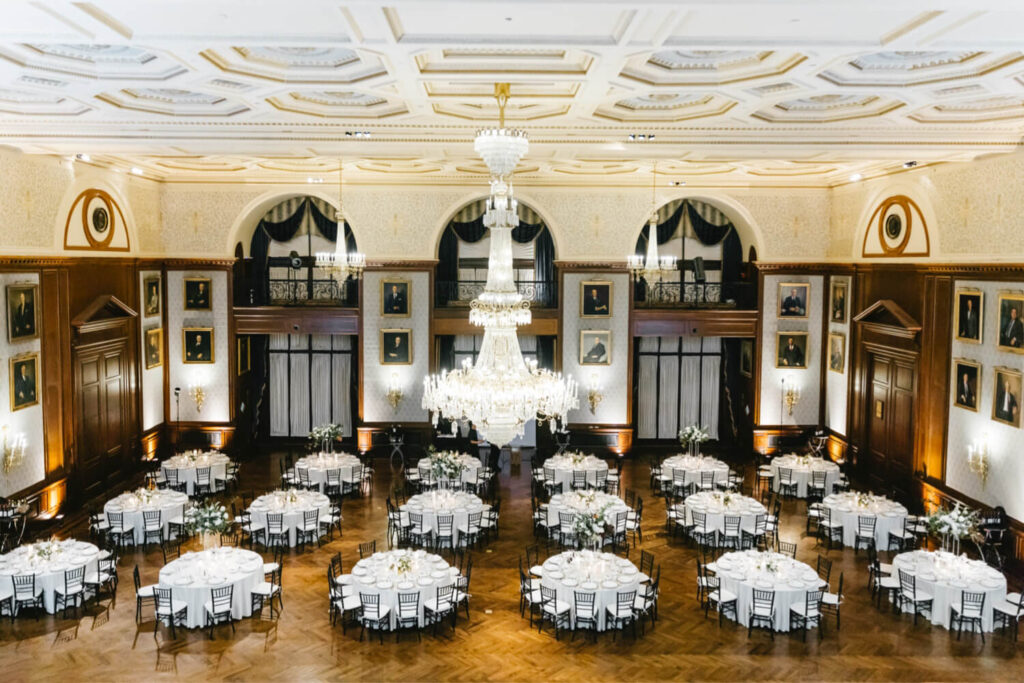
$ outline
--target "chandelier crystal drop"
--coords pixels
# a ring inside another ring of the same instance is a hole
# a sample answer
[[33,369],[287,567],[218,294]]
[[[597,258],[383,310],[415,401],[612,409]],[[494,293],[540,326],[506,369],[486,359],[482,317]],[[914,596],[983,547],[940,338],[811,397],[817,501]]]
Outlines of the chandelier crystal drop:
[[490,197],[487,202],[483,222],[491,232],[486,285],[480,296],[471,302],[470,323],[485,328],[477,363],[466,360],[461,368],[425,378],[422,407],[431,412],[436,426],[443,417],[453,420],[453,432],[461,420],[474,424],[481,438],[502,447],[523,434],[526,423],[532,419],[549,420],[552,432],[571,410],[578,408],[577,385],[572,378],[538,368],[536,362],[523,359],[516,332],[518,326],[531,322],[529,304],[519,292],[514,279],[511,234],[519,221],[512,187],[506,180],[529,147],[525,133],[503,129],[504,107],[508,97],[508,84],[500,84],[495,88],[501,114],[501,128],[482,131],[477,135],[475,148],[487,164],[492,176]]

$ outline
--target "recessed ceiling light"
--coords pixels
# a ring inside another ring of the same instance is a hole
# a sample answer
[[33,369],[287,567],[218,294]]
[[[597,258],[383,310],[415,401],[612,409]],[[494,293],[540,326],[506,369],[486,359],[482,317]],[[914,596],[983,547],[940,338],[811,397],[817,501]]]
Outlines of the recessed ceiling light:
[[627,141],[632,141],[641,142],[650,141],[654,139],[656,135],[652,134],[636,133],[632,133],[627,135]]
[[677,180],[671,182],[670,185],[675,186],[683,186],[687,185],[685,180]]
[[903,168],[908,169],[917,166],[918,162],[914,161],[915,160],[911,160],[903,163]]
[[370,138],[372,134],[368,131],[346,131],[345,133],[346,137],[363,138]]
[[87,162],[91,161],[91,156],[86,153],[79,153],[75,155],[76,159],[80,161]]
[[144,172],[142,168],[134,166],[130,168],[130,172],[131,174],[140,176],[144,174]]
[[314,184],[316,184],[323,183],[323,179],[319,177],[308,177],[307,179],[307,183]]
[[857,182],[861,180],[862,180],[863,176],[861,173],[854,173],[849,176],[849,180],[852,182]]

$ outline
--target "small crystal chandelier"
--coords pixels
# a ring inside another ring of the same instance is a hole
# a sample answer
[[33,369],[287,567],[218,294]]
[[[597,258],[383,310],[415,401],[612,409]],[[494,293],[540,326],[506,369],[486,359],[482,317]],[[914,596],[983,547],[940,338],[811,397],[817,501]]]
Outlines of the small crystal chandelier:
[[529,147],[525,132],[504,128],[504,109],[509,97],[509,84],[496,84],[495,94],[499,107],[499,128],[479,131],[474,145],[491,172],[490,193],[484,216],[484,225],[490,229],[490,247],[486,285],[480,296],[471,302],[470,322],[485,329],[476,365],[467,359],[461,368],[425,378],[422,407],[431,411],[436,426],[443,416],[453,420],[452,427],[456,431],[458,421],[468,421],[475,425],[481,437],[500,447],[523,435],[526,422],[532,419],[549,420],[552,431],[578,404],[576,383],[572,378],[538,368],[535,361],[526,361],[522,355],[516,332],[518,326],[529,323],[531,319],[529,304],[518,291],[513,276],[511,232],[518,223],[517,204],[508,178]]
[[648,230],[647,249],[645,258],[635,254],[627,255],[627,265],[635,280],[644,280],[650,287],[677,270],[677,259],[673,256],[659,256],[658,250],[657,227],[656,182],[656,161],[652,173],[652,207]]
[[315,266],[328,271],[331,277],[337,279],[343,287],[349,278],[359,280],[367,262],[364,254],[355,252],[350,253],[346,251],[345,228],[345,223],[342,211],[343,189],[342,173],[343,163],[340,159],[338,172],[339,186],[338,206],[335,217],[337,222],[336,245],[334,252],[316,252],[315,257]]

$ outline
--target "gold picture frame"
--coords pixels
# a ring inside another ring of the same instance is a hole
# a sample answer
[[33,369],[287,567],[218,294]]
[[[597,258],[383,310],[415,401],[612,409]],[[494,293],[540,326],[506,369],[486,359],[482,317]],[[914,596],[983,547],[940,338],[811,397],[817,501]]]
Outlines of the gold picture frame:
[[[975,344],[982,344],[984,335],[984,292],[980,290],[971,288],[958,288],[955,293],[954,306],[954,338],[958,341]],[[969,315],[969,309],[975,312],[973,317]],[[969,306],[965,307],[965,302],[970,302]]]
[[[39,360],[39,352],[30,352],[11,357],[9,361],[9,373],[10,409],[11,413],[39,404],[39,392],[40,384],[38,358]],[[22,380],[21,368],[30,368]]]
[[[809,339],[809,333],[805,331],[777,331],[776,336],[776,367],[787,369],[804,369],[808,367],[807,362]],[[789,354],[789,358],[785,358],[785,353],[788,349],[788,338],[794,338],[794,347],[798,349],[801,355],[797,356],[794,352]]]
[[[6,286],[7,324],[8,339],[11,344],[39,338],[39,324],[38,283],[15,283]],[[21,295],[26,295],[23,301]]]
[[[1006,367],[996,367],[993,369],[994,375],[992,420],[1014,427],[1020,428],[1020,403],[1022,380],[1022,372]],[[1013,382],[1009,392],[1004,388],[1007,380]],[[1005,402],[1005,393],[1011,394],[1009,402]]]
[[[154,317],[161,315],[162,303],[162,285],[160,276],[150,276],[143,279],[142,306],[144,317]],[[151,295],[155,293],[155,298]]]
[[[212,310],[212,279],[204,277],[185,277],[183,280],[183,291],[182,305],[184,310],[195,311],[208,311]],[[203,295],[203,289],[199,285],[205,284],[205,298]],[[190,293],[190,285],[195,285],[195,287]]]
[[[1024,292],[1000,292],[998,296],[997,315],[997,349],[1019,354],[1024,353],[1024,309]],[[1017,315],[1014,320],[1011,313],[1016,308]]]
[[[848,303],[848,286],[847,282],[838,280],[832,280],[830,284],[829,309],[828,313],[830,322],[841,324],[847,323]],[[837,302],[837,294],[842,293],[842,299]]]
[[[978,412],[982,388],[982,367],[980,363],[964,358],[955,358],[952,367],[953,376],[951,384],[954,406],[967,410]],[[965,371],[968,375],[966,387],[962,385],[962,375]],[[970,375],[973,375],[974,384],[972,389]]]
[[846,335],[842,333],[830,333],[828,344],[828,370],[842,375],[845,371]]
[[[793,282],[789,283],[778,283],[777,317],[791,320],[808,319],[811,290],[811,284],[807,282]],[[800,302],[799,294],[795,297],[796,301],[791,303],[790,300],[794,298],[793,289],[802,291],[803,298]]]
[[[149,369],[162,366],[163,362],[163,329],[160,327],[145,330],[145,341],[143,353],[145,365],[145,369]],[[155,358],[150,351],[155,350]],[[155,344],[151,343],[151,339],[155,339]]]
[[[412,329],[379,329],[379,352],[381,365],[412,365],[414,356],[413,349]],[[395,346],[394,340],[405,339],[404,351],[401,345]]]
[[[595,281],[581,281],[580,286],[580,299],[579,314],[581,318],[610,318],[612,314],[614,283],[610,281]],[[588,289],[592,290],[590,299],[587,295]]]
[[[380,283],[380,315],[384,318],[402,318],[411,316],[410,309],[412,284],[410,280],[398,278],[381,278]],[[399,288],[393,299],[389,301],[390,292],[387,290],[393,286]]]
[[[214,327],[191,327],[182,329],[182,364],[215,364],[215,344]],[[190,348],[189,334],[207,338],[205,342],[193,340]],[[201,356],[208,355],[204,351],[208,352],[209,360]]]
[[[611,365],[612,343],[611,330],[588,329],[579,331],[579,366],[606,366]],[[603,345],[598,348],[598,344]]]
[[237,375],[241,376],[250,371],[251,367],[251,338],[247,335],[239,335],[236,339],[236,357]]

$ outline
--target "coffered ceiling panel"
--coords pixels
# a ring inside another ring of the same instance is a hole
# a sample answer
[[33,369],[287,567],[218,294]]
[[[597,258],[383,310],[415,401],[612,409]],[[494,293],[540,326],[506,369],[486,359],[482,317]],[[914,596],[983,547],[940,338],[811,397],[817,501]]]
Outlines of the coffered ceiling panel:
[[511,83],[507,121],[528,131],[532,147],[517,172],[520,184],[647,184],[655,160],[663,181],[702,185],[834,185],[859,176],[899,172],[907,160],[923,165],[1016,150],[1024,131],[1024,5],[1010,0],[855,2],[841,0],[617,2],[612,0],[435,1],[235,0],[79,1],[0,3],[0,143],[38,154],[89,154],[94,165],[137,170],[161,181],[329,182],[342,157],[353,182],[452,183],[484,173],[471,143],[477,129],[497,122],[494,83]]

